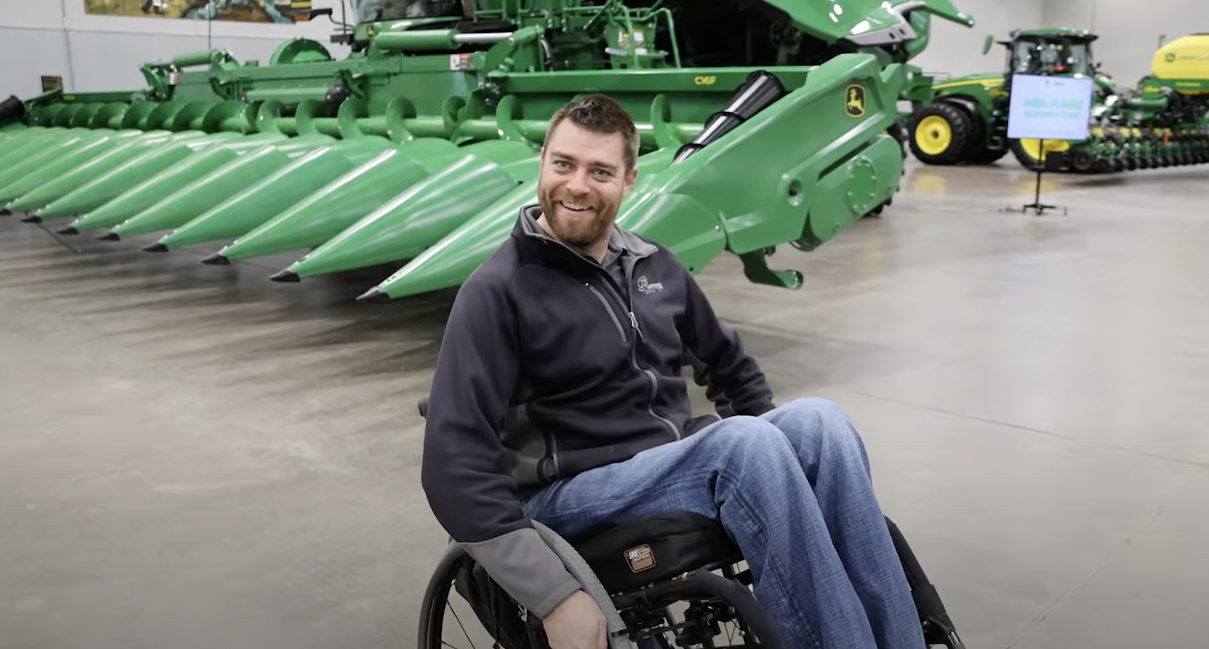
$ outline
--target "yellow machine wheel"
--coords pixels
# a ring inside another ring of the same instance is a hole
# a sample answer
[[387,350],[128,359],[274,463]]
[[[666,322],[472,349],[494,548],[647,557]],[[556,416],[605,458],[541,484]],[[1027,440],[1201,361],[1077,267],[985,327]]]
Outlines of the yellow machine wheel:
[[926,154],[934,156],[943,154],[952,145],[952,128],[948,121],[937,115],[929,115],[919,123],[914,135],[916,144]]
[[910,133],[909,145],[914,156],[925,163],[936,165],[951,165],[962,161],[965,151],[970,143],[973,127],[971,119],[963,109],[949,103],[939,102],[922,108],[912,115],[909,128]]
[[1051,153],[1070,151],[1071,146],[1069,142],[1061,140],[1045,140],[1043,152],[1041,139],[1019,139],[1012,141],[1011,148],[1014,155],[1021,165],[1030,170],[1037,170],[1043,165],[1043,154],[1046,158]]

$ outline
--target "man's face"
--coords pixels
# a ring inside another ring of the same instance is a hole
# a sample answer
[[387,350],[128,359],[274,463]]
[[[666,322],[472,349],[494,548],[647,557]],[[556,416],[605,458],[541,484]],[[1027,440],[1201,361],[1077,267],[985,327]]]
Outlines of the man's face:
[[584,129],[565,119],[555,129],[542,151],[538,195],[546,225],[554,237],[574,247],[588,249],[607,240],[612,230],[612,225],[622,200],[632,187],[638,169],[625,170],[624,157],[625,140],[620,133],[602,134]]

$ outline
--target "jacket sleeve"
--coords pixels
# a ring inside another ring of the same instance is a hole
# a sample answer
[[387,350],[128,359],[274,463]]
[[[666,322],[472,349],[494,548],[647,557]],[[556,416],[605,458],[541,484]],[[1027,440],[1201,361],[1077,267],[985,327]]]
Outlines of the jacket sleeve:
[[682,319],[678,324],[682,342],[695,359],[694,369],[698,382],[705,381],[710,388],[711,395],[719,393],[724,397],[730,411],[740,415],[760,415],[774,409],[773,392],[756,360],[747,353],[737,333],[720,321],[706,296],[687,268],[684,272],[685,309]]
[[512,598],[542,620],[562,601],[581,587],[525,517],[514,480],[508,470],[499,432],[506,417],[519,366],[517,329],[503,279],[471,277],[460,289],[450,313],[440,349],[429,399],[423,447],[421,483],[436,519],[455,541],[462,543],[468,553]]

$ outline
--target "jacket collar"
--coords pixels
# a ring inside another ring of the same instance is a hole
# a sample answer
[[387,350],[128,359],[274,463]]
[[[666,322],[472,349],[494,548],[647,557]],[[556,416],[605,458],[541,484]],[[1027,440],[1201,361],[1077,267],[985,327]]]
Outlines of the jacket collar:
[[[523,247],[549,259],[561,259],[563,254],[569,254],[589,263],[596,261],[552,237],[537,223],[537,219],[542,213],[540,204],[523,206],[512,235]],[[614,225],[610,241],[610,246],[618,249],[635,259],[646,257],[656,252],[658,248],[637,235],[618,226]]]

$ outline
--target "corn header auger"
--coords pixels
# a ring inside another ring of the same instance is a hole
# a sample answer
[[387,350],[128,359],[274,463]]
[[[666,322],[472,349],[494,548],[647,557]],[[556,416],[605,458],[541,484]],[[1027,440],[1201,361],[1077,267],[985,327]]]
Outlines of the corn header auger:
[[[933,84],[934,101],[917,107],[910,123],[910,146],[913,154],[923,162],[936,165],[992,163],[1010,152],[1027,169],[1082,173],[1111,172],[1209,163],[1209,35],[1188,35],[1165,44],[1153,55],[1152,72],[1131,89],[1119,88],[1092,58],[1092,44],[1098,36],[1086,31],[1060,28],[1014,31],[1009,41],[999,42],[1007,48],[1007,72],[970,75]],[[1092,77],[1094,81],[1092,117],[1087,141],[1046,140],[1044,144],[1032,139],[1009,140],[1007,134],[1010,109],[1011,75],[1018,74]],[[984,53],[989,50],[994,40],[988,39]]]
[[208,50],[142,66],[148,87],[136,91],[68,94],[58,91],[0,108],[9,120],[0,133],[0,206],[31,221],[58,221],[57,232],[119,241],[140,235],[163,235],[143,249],[156,253],[198,244],[227,244],[203,261],[215,265],[296,250],[302,257],[271,277],[283,281],[391,263],[402,267],[360,298],[388,299],[457,286],[505,240],[521,205],[535,201],[539,150],[551,114],[578,95],[603,92],[619,100],[638,121],[642,143],[639,182],[618,213],[619,223],[666,245],[695,273],[726,249],[740,257],[751,281],[797,288],[801,273],[771,270],[766,259],[780,243],[810,251],[862,217],[882,211],[899,187],[905,154],[897,101],[927,90],[908,62],[927,46],[933,16],[973,25],[949,0],[765,0],[762,4],[714,0],[633,1],[531,0],[383,2],[354,0],[355,26],[342,21],[333,41],[351,45],[351,55],[336,61],[323,44],[302,38],[282,43],[266,66],[239,62],[226,52]]

